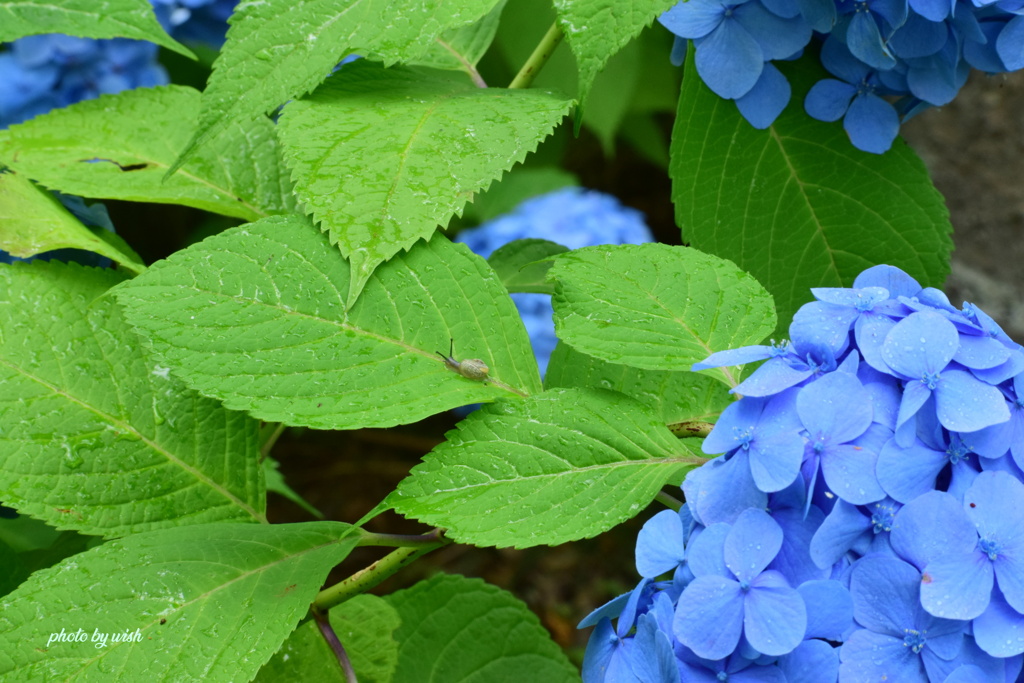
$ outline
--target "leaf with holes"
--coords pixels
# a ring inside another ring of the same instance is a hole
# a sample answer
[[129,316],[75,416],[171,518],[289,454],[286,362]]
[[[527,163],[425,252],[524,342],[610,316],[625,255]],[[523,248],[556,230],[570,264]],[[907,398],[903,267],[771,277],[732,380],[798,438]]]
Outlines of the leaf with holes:
[[[587,247],[557,257],[548,277],[557,283],[553,301],[557,336],[580,351],[608,362],[652,370],[687,371],[691,365],[718,351],[761,342],[776,327],[772,300],[758,282],[728,261],[690,248],[655,244]],[[735,387],[730,369],[718,369],[713,374]]]
[[543,91],[527,90],[480,89],[442,74],[428,76],[413,70],[356,62],[347,66],[308,99],[288,104],[280,124],[280,134],[297,193],[309,212],[351,262],[354,271],[347,300],[351,305],[375,266],[431,234],[459,211],[473,193],[483,189],[528,153],[555,128],[572,102]]
[[220,139],[189,162],[179,173],[164,182],[164,173],[178,155],[194,129],[201,94],[183,85],[153,88],[140,88],[81,102],[0,131],[0,162],[49,188],[88,197],[179,204],[249,220],[294,211],[295,204],[274,133],[274,124],[266,118],[231,126]]
[[195,58],[191,51],[167,35],[155,17],[152,6],[145,0],[38,0],[2,0],[0,4],[0,43],[13,41],[21,37],[40,34],[56,33],[98,39],[104,39],[120,37],[154,42],[187,57]]
[[[527,395],[540,390],[539,372],[523,324],[496,275],[480,257],[438,235],[377,269],[354,308],[344,312],[350,276],[347,262],[304,217],[283,215],[232,229],[173,255],[115,291],[129,321],[148,339],[154,350],[189,386],[265,420],[325,429],[349,429],[410,423],[439,412],[470,403]],[[447,354],[452,339],[457,359],[478,358],[491,368],[485,381],[464,377],[448,368],[438,353]]]
[[681,484],[685,471],[705,461],[688,450],[647,407],[620,393],[592,389],[551,390],[521,402],[502,402],[474,412],[447,435],[447,441],[428,454],[387,499],[397,512],[443,529],[454,540],[479,546],[520,547],[558,544],[596,535],[636,515],[666,483]]
[[33,262],[0,268],[0,414],[0,500],[23,513],[42,519],[57,527],[112,537],[169,526],[220,521],[264,521],[265,498],[256,422],[186,389],[146,352],[121,317],[120,309],[103,293],[124,278],[111,271],[58,263]]
[[[251,680],[305,614],[332,567],[341,562],[355,546],[359,536],[346,534],[352,527],[335,521],[297,524],[201,524],[144,533],[112,541],[36,573],[4,600],[0,623],[0,641],[7,644],[0,652],[0,681],[110,681]],[[54,635],[76,633],[81,629],[86,635],[83,642],[54,642]],[[98,648],[95,632],[123,636]]]

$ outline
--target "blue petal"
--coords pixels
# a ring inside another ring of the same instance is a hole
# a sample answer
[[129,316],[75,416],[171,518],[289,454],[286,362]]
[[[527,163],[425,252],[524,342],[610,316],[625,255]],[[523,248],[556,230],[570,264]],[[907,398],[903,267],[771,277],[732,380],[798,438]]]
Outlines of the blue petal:
[[961,432],[973,432],[995,424],[1008,421],[1010,417],[1006,402],[997,388],[980,381],[969,373],[961,370],[945,370],[935,390],[936,400],[936,410],[940,423],[950,431]]
[[829,33],[835,24],[837,15],[835,3],[831,0],[799,0],[801,14],[810,25],[813,30],[825,34]]
[[844,120],[844,127],[853,145],[863,151],[879,154],[886,152],[891,146],[899,131],[899,118],[893,106],[876,95],[868,93],[854,98]]
[[[945,24],[939,20],[928,20],[916,13],[910,13],[905,24],[890,37],[889,45],[894,53],[899,57],[904,59],[927,56],[939,51],[947,41],[948,31]],[[949,0],[911,0],[911,4],[925,2],[931,4],[945,5],[948,11],[950,4]]]
[[892,548],[902,557],[921,569],[937,558],[953,555],[961,555],[971,552],[977,543],[977,533],[970,521],[964,514],[961,503],[953,496],[945,492],[931,491],[906,504],[895,516],[890,537]]
[[768,10],[758,1],[752,1],[737,7],[735,11],[736,20],[758,44],[761,48],[764,60],[787,59],[802,49],[809,43],[812,33],[811,26],[800,17],[783,18],[774,14]]
[[919,656],[904,644],[903,639],[861,629],[853,633],[840,649],[840,680],[845,682],[850,681],[898,681],[902,683],[930,683]]
[[1024,68],[1024,16],[1017,16],[1007,23],[996,40],[996,50],[1007,71],[1014,71]]
[[860,511],[857,507],[840,500],[836,504],[813,537],[810,547],[810,554],[817,567],[828,568],[837,562],[853,547],[857,540],[869,532],[872,526],[871,519]]
[[804,104],[805,110],[810,116],[818,120],[830,122],[840,120],[846,113],[852,99],[857,93],[856,88],[850,84],[833,79],[823,79],[814,84],[807,94]]
[[838,649],[820,640],[805,640],[792,652],[780,658],[778,665],[784,674],[787,683],[819,683],[823,681],[833,682],[837,680],[839,669]]
[[672,510],[664,510],[648,520],[638,534],[635,555],[637,571],[643,577],[654,578],[674,569],[685,560],[685,550],[683,544],[683,526],[679,514]]
[[761,74],[764,64],[764,58],[761,48],[751,35],[735,20],[726,19],[711,33],[697,44],[695,62],[698,73],[711,90],[721,97],[728,99],[735,99],[745,94],[754,86]]
[[884,446],[878,457],[876,465],[876,473],[879,483],[888,495],[899,502],[908,503],[930,490],[934,489],[936,478],[948,462],[947,454],[930,448],[917,439],[908,447],[900,446],[894,439]]
[[970,620],[982,614],[990,601],[994,578],[994,571],[991,561],[979,552],[936,557],[925,568],[921,583],[921,604],[933,616],[951,619]]
[[804,517],[803,507],[795,509],[772,510],[772,517],[783,530],[783,544],[768,568],[781,572],[792,586],[798,586],[804,582],[827,578],[829,574],[827,570],[818,567],[811,558],[810,547],[814,536],[826,517],[818,507],[811,505]]
[[756,578],[744,602],[744,636],[754,649],[766,655],[775,656],[789,653],[803,640],[807,621],[806,607],[800,593],[790,587],[782,576],[776,572],[766,571]]
[[986,369],[995,367],[1005,362],[1009,357],[1011,353],[1010,349],[1000,342],[990,337],[961,334],[959,347],[954,357],[957,362],[971,369]]
[[897,324],[888,334],[882,349],[882,356],[888,366],[907,379],[922,379],[925,375],[937,373],[945,368],[956,353],[959,343],[959,337],[953,324],[940,314],[932,311],[920,311],[912,314]]
[[737,518],[725,540],[724,551],[725,564],[735,577],[742,582],[749,582],[764,570],[776,555],[781,547],[783,539],[782,529],[765,511],[757,509],[748,509]]
[[717,352],[700,362],[693,364],[690,370],[695,371],[719,367],[741,365],[770,358],[774,355],[775,347],[763,345],[755,345]]
[[851,441],[865,432],[872,423],[872,408],[869,394],[855,376],[837,372],[828,374],[800,389],[796,402],[797,412],[812,441],[821,436],[836,444]]
[[708,659],[721,659],[731,654],[738,644],[743,628],[744,600],[738,582],[723,577],[707,575],[698,577],[686,587],[678,602],[673,628],[678,640],[699,656]]
[[636,647],[629,653],[630,668],[640,683],[679,683],[679,674],[672,644],[667,634],[659,629],[655,616],[646,613],[640,617],[635,638]]
[[[955,4],[955,0],[909,0],[909,5],[915,12],[931,22],[942,22],[953,13],[953,9]],[[911,18],[915,15],[908,15],[907,24],[911,23]]]
[[922,289],[919,283],[906,273],[897,267],[886,265],[878,265],[867,269],[858,275],[854,282],[854,288],[881,287],[887,290],[891,298],[902,296],[912,297],[917,295]]
[[992,656],[1004,658],[1024,653],[1024,616],[1010,607],[997,590],[985,612],[973,621],[973,631],[977,644],[986,652]]
[[851,53],[858,59],[870,67],[881,70],[890,70],[896,65],[896,61],[885,44],[875,18],[870,12],[855,12],[851,19],[846,33],[846,43]]
[[591,635],[586,648],[582,669],[582,678],[587,683],[603,683],[612,657],[619,641],[609,619],[603,618],[598,623]]
[[881,500],[886,494],[878,482],[875,472],[877,453],[869,449],[849,444],[831,447],[822,457],[821,464],[823,476],[830,489],[840,498],[850,503],[861,505]]
[[740,112],[749,123],[756,129],[766,129],[772,124],[785,108],[790,100],[791,88],[786,78],[770,63],[766,63],[759,79],[752,89],[746,94],[736,99],[736,104]]
[[688,565],[696,577],[712,575],[731,579],[732,575],[725,563],[724,556],[724,548],[726,540],[732,525],[718,522],[707,527],[700,533],[694,536],[688,549],[687,556]]
[[779,393],[798,384],[812,375],[815,371],[806,367],[793,367],[783,358],[772,358],[753,373],[736,387],[732,391],[741,395],[759,397],[768,396]]
[[979,70],[992,74],[1008,71],[998,53],[996,46],[997,39],[1004,26],[1002,22],[992,21],[980,22],[979,27],[986,38],[987,42],[966,42],[963,48],[964,58],[970,65]]
[[749,460],[745,452],[741,450],[727,461],[717,459],[688,473],[683,486],[687,501],[696,512],[695,517],[702,523],[709,526],[721,522],[732,523],[741,512],[750,507],[765,507],[767,500],[767,494],[759,490],[751,476]]
[[678,37],[691,39],[704,37],[710,33],[722,23],[726,8],[719,0],[690,0],[686,2],[680,2],[659,17],[659,22]]
[[858,311],[850,307],[819,301],[814,301],[802,306],[795,314],[789,328],[792,339],[800,339],[806,343],[823,344],[831,348],[839,349],[846,345],[851,326],[858,316]]
[[753,435],[767,400],[762,398],[757,398],[745,396],[739,400],[728,405],[721,414],[713,429],[705,439],[702,445],[702,452],[709,454],[717,454],[729,452],[744,445],[746,435]]
[[903,638],[906,628],[913,628],[917,625],[915,617],[918,609],[920,574],[913,566],[895,558],[879,555],[870,555],[858,561],[851,570],[850,591],[854,605],[854,616],[858,623],[873,631]]

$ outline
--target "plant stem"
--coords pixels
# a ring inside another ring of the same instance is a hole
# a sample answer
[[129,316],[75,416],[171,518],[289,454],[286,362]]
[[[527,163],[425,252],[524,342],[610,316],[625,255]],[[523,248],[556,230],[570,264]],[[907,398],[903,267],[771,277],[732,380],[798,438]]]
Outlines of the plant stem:
[[358,544],[359,547],[370,547],[381,546],[398,548],[403,547],[419,547],[432,546],[444,541],[443,530],[436,528],[427,534],[417,535],[383,534],[363,531]]
[[319,610],[314,607],[312,610],[313,617],[322,635],[334,653],[341,667],[345,674],[347,683],[358,683],[357,678],[351,663],[343,646],[334,631],[330,623],[326,613]]
[[[267,423],[262,427],[260,437],[265,439],[260,450],[260,461],[262,462],[270,452],[276,442],[286,428],[285,423]],[[268,435],[266,432],[272,429]]]
[[556,21],[548,30],[508,87],[510,89],[521,89],[529,87],[540,70],[552,55],[555,49],[565,36]]
[[357,595],[370,590],[420,557],[452,541],[440,536],[440,530],[438,530],[438,539],[432,542],[409,547],[401,547],[344,580],[321,591],[313,601],[313,611],[320,610],[325,611]]
[[460,64],[463,70],[468,74],[475,85],[480,88],[487,88],[488,86],[473,64],[446,42],[440,38],[435,38],[436,42],[449,52]]
[[655,498],[658,501],[670,509],[677,512],[681,509],[683,502],[680,501],[667,493],[663,491],[659,491]]

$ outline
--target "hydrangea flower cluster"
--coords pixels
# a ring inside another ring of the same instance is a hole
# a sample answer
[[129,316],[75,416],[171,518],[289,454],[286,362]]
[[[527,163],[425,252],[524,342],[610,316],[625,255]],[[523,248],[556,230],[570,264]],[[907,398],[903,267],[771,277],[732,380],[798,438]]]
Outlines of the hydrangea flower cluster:
[[[555,242],[571,249],[606,244],[638,244],[654,241],[641,212],[622,205],[611,195],[575,187],[568,187],[526,200],[509,213],[469,230],[459,233],[455,241],[464,243],[479,256],[487,258],[500,247],[514,240],[528,238],[539,238]],[[514,293],[512,297],[528,331],[542,375],[546,370],[550,356],[557,342],[554,330],[552,305],[548,294]]]
[[[169,75],[157,61],[158,46],[149,42],[124,39],[96,40],[57,34],[24,37],[9,44],[7,50],[0,53],[0,130],[40,114],[84,100],[133,88],[167,84]],[[168,33],[180,40],[203,43],[217,48],[223,43],[227,27],[226,21],[238,0],[151,0],[158,18]]]
[[970,303],[957,311],[940,291],[924,287],[891,265],[863,271],[851,289],[813,289],[816,300],[802,307],[791,322],[789,342],[722,351],[693,366],[695,370],[765,360],[734,392],[742,397],[725,409],[702,447],[708,454],[721,455],[689,473],[682,487],[687,501],[679,511],[660,511],[643,526],[636,545],[636,567],[643,578],[635,589],[593,612],[580,626],[595,625],[583,663],[585,683],[753,682],[806,683],[897,681],[904,683],[976,683],[1020,680],[1024,637],[1024,348],[1010,339],[991,318]]
[[723,98],[735,100],[742,115],[756,128],[768,128],[790,100],[790,85],[772,61],[798,58],[813,39],[821,43],[821,63],[835,77],[821,80],[812,87],[803,105],[810,116],[823,121],[844,120],[844,127],[853,145],[868,152],[882,153],[890,148],[902,121],[931,106],[940,106],[952,101],[973,68],[992,74],[1018,70],[1024,66],[1024,3],[1020,0],[685,0],[663,14],[659,21],[677,36],[672,59],[680,64],[689,38],[694,41],[696,70],[710,89]]

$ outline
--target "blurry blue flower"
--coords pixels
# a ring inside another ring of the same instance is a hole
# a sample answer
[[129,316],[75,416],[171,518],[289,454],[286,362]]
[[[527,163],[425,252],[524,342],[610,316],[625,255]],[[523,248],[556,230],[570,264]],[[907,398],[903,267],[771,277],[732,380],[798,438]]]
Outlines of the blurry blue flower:
[[[455,239],[486,259],[498,248],[514,240],[528,238],[541,238],[556,242],[571,249],[604,244],[637,244],[654,241],[641,212],[622,205],[611,195],[575,187],[569,187],[526,200],[513,211],[478,227],[460,232]],[[544,294],[516,293],[512,295],[529,334],[541,372],[545,372],[550,355],[556,344],[550,297]]]
[[178,40],[204,44],[217,49],[223,44],[228,27],[227,21],[239,0],[150,0],[158,19],[168,33]]

